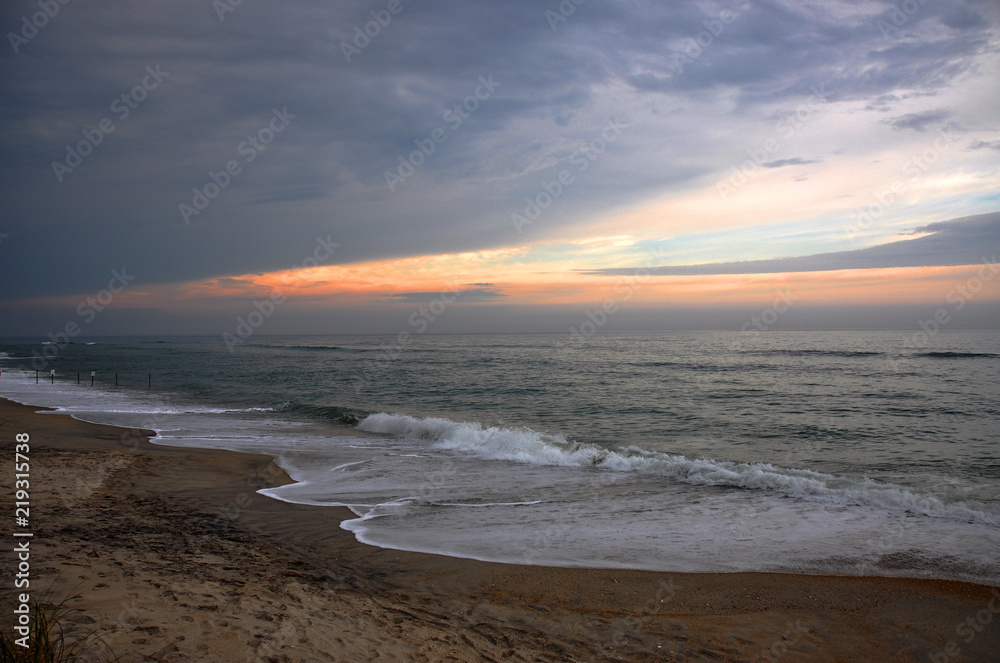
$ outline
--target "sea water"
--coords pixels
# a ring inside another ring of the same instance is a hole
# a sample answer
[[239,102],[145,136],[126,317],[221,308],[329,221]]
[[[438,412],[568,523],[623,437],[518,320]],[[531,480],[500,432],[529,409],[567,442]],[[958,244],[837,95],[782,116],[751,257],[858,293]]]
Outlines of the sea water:
[[364,544],[511,563],[702,572],[763,571],[952,578],[1000,584],[1000,333],[948,331],[930,337],[905,331],[831,332],[600,334],[573,341],[566,335],[424,335],[399,346],[393,336],[255,337],[230,352],[220,337],[106,339],[57,347],[25,339],[0,343],[0,395],[25,403],[54,407],[83,420],[157,430],[156,443],[271,453],[297,482],[260,491],[273,498],[306,504],[348,506],[358,517],[342,524]]

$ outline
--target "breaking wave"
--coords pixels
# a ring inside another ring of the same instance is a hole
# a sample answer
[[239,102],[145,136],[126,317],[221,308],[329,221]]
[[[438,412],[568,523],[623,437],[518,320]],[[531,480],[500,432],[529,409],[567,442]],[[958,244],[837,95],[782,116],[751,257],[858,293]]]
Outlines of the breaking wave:
[[484,427],[477,423],[461,423],[442,418],[416,418],[405,415],[380,413],[367,416],[357,426],[365,431],[428,441],[436,448],[477,456],[483,459],[509,461],[534,465],[591,468],[620,472],[640,472],[688,484],[765,491],[782,496],[852,506],[865,506],[906,511],[913,514],[1000,526],[1000,508],[971,501],[949,501],[899,485],[867,479],[833,475],[806,469],[786,468],[766,463],[744,463],[655,452],[633,447],[612,450],[593,444],[574,442],[562,436],[541,433],[528,428]]

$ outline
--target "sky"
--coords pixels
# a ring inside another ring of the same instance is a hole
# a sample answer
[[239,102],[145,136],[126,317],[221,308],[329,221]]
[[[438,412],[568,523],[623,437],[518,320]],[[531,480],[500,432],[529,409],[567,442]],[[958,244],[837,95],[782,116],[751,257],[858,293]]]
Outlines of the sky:
[[1000,4],[992,0],[837,1],[717,0],[660,3],[646,0],[379,0],[364,2],[5,0],[0,11],[0,210],[0,336],[205,334],[244,339],[255,333],[407,333],[741,329],[764,312],[772,329],[881,328],[914,329],[943,309],[952,328],[1000,328]]

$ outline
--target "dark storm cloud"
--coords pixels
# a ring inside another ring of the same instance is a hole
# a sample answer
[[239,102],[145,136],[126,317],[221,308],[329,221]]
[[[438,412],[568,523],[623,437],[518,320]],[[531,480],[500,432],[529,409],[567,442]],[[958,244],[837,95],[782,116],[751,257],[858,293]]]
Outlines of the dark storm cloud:
[[[465,0],[410,2],[355,53],[345,48],[388,2],[243,2],[221,16],[209,0],[68,2],[15,52],[8,36],[0,60],[0,142],[0,199],[3,203],[0,279],[3,300],[96,290],[111,270],[127,266],[141,286],[287,268],[311,255],[317,235],[341,244],[330,263],[506,246],[515,241],[508,214],[584,142],[592,139],[610,117],[638,107],[683,124],[678,153],[705,152],[699,117],[681,116],[686,101],[731,92],[741,114],[749,117],[758,104],[806,99],[814,86],[826,85],[834,99],[882,98],[881,107],[896,108],[888,95],[933,94],[968,72],[997,32],[993,4],[945,0],[924,5],[901,29],[921,39],[885,37],[872,16],[845,2],[785,3],[774,0],[656,3],[639,0],[584,3],[553,30],[545,10],[558,10],[558,2]],[[602,171],[576,188],[546,220],[550,228],[572,226],[574,214],[606,209],[728,167],[728,158],[661,168],[629,167],[661,151],[638,130],[615,147],[621,156],[601,162]],[[386,186],[384,173],[440,129],[447,137],[395,193]],[[34,0],[7,0],[0,10],[0,31],[16,33],[39,7]],[[67,152],[95,133],[105,119],[115,127],[59,182],[52,163],[75,161]],[[457,127],[444,114],[471,98],[490,75],[499,86]],[[288,114],[288,125],[260,150],[246,141],[265,132],[276,112]],[[150,66],[166,73],[154,89],[141,89]],[[177,207],[205,207],[185,220]]]
[[[1000,213],[992,213],[932,224],[915,228],[909,234],[932,233],[915,239],[894,242],[864,249],[786,258],[683,266],[668,266],[649,268],[651,274],[670,275],[760,274],[827,271],[851,269],[973,265],[989,261],[995,262],[1000,248]],[[587,275],[634,274],[635,268],[584,271]]]

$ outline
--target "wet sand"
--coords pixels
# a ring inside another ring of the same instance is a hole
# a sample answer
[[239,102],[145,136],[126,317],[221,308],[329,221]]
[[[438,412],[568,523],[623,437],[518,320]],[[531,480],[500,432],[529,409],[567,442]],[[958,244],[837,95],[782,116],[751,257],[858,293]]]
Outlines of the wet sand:
[[[31,435],[32,592],[40,596],[50,585],[56,597],[79,593],[71,605],[81,608],[123,661],[729,661],[1000,661],[1000,590],[951,581],[758,574],[679,574],[506,565],[379,549],[360,544],[338,524],[352,514],[345,509],[287,504],[255,494],[256,488],[290,481],[266,456],[152,445],[141,432],[88,424],[0,399],[0,438],[10,457],[0,483],[5,511],[13,515],[13,446],[16,432]],[[4,554],[5,576],[10,579],[16,556]]]

